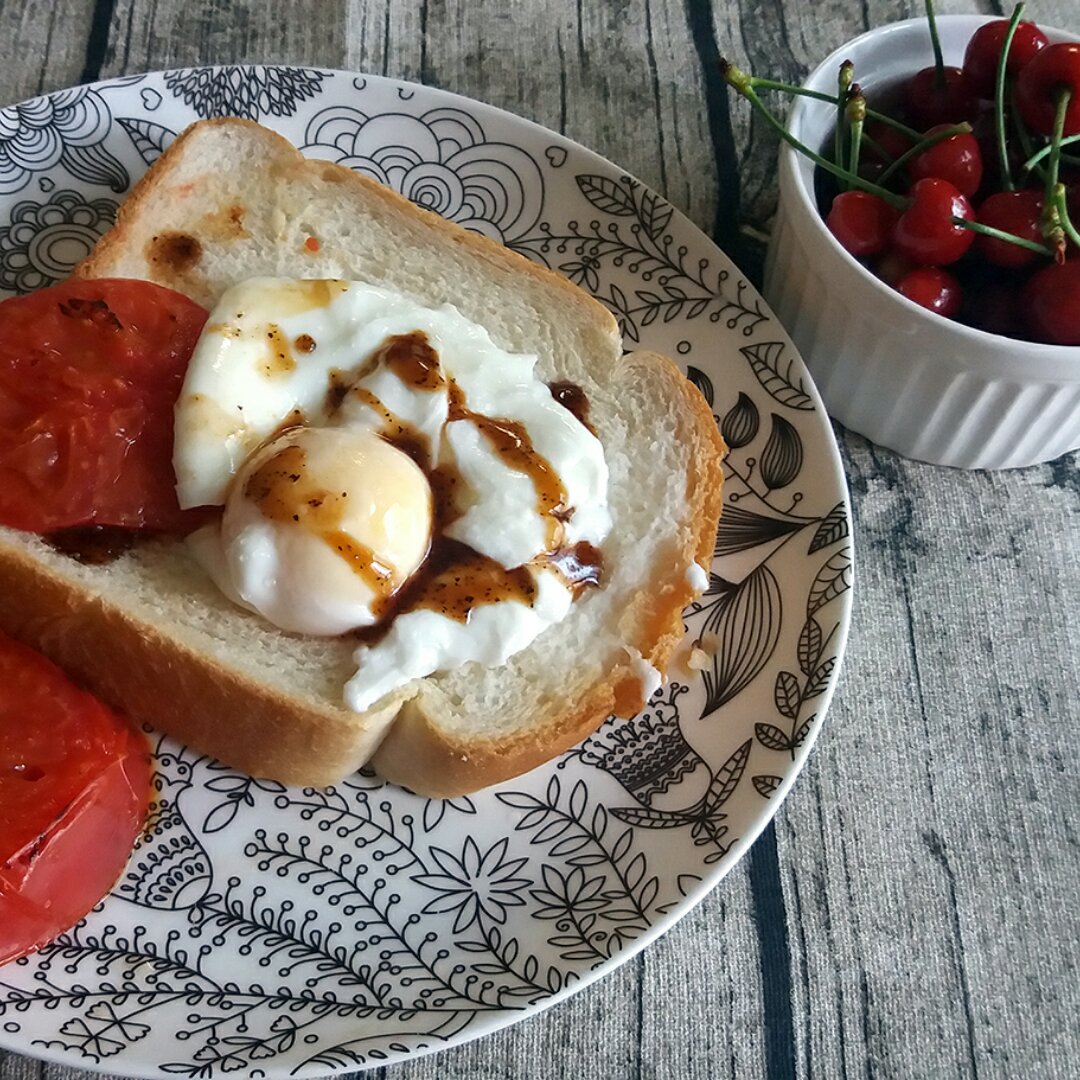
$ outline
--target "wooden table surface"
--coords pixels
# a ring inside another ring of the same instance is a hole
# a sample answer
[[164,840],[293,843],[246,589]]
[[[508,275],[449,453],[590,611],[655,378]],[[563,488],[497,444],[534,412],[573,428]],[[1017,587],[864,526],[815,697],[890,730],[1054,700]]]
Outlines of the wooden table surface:
[[[665,937],[602,981],[546,1012],[469,1045],[372,1073],[393,1080],[445,1077],[705,1078],[736,1077],[1063,1077],[1080,1075],[1080,882],[1078,754],[1080,737],[1080,456],[1009,473],[960,472],[907,461],[852,434],[837,431],[852,493],[859,564],[855,617],[841,683],[811,762],[768,831],[714,893]],[[775,142],[738,106],[730,110],[716,64],[721,53],[754,70],[797,81],[823,54],[868,27],[920,13],[910,0],[763,0],[752,5],[723,0],[262,0],[0,0],[0,97],[6,104],[96,78],[177,66],[232,62],[282,62],[386,74],[449,89],[510,110],[579,140],[665,194],[755,277],[775,200]],[[0,1080],[88,1075],[0,1052]],[[1078,0],[1039,0],[1030,9],[1042,22],[1079,28]],[[1003,12],[1000,2],[941,0],[939,10]]]

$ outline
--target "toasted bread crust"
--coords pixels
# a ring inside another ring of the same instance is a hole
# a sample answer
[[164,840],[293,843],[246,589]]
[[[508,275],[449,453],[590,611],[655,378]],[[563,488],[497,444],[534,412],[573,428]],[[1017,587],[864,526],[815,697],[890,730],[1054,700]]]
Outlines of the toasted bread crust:
[[109,704],[244,772],[297,785],[322,786],[334,783],[366,761],[397,708],[397,702],[381,716],[368,714],[363,725],[344,709],[332,710],[280,694],[194,650],[99,595],[57,575],[23,548],[0,542],[0,629],[40,650]]

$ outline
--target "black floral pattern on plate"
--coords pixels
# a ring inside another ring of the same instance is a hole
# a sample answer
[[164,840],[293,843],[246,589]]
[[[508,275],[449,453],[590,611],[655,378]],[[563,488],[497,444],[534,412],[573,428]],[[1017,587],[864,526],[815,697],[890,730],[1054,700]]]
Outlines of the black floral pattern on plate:
[[[713,271],[707,258],[692,259],[688,245],[676,241],[670,226],[675,209],[631,177],[586,173],[576,175],[576,185],[591,209],[603,215],[584,222],[572,219],[561,229],[542,221],[535,233],[509,239],[511,248],[558,270],[606,304],[615,315],[623,339],[637,345],[651,324],[706,317],[714,324],[723,320],[727,328],[748,337],[769,318],[762,303],[745,280],[725,268]],[[638,279],[630,295],[617,280],[623,270]]]
[[126,190],[130,182],[126,169],[104,145],[112,125],[110,111],[100,93],[93,88],[79,87],[0,110],[0,195],[9,195],[25,188],[33,175],[61,166],[77,179],[87,183],[107,186],[116,193]]
[[371,116],[356,107],[338,105],[318,111],[307,125],[303,147],[306,154],[340,163],[393,188],[417,204],[472,230],[511,246],[537,224],[544,198],[543,173],[533,157],[520,147],[488,139],[481,122],[462,109],[442,107],[417,115],[398,112]]
[[129,136],[135,148],[146,165],[151,165],[168,147],[176,139],[176,132],[158,123],[141,118],[117,117],[117,123]]
[[178,70],[165,73],[164,82],[170,91],[203,118],[233,116],[255,120],[270,117],[278,118],[292,116],[303,102],[320,93],[327,73],[319,70],[295,67],[267,67],[246,65]]
[[89,255],[99,237],[111,227],[119,206],[114,200],[103,198],[88,201],[77,191],[61,190],[53,193],[46,203],[20,201],[12,207],[7,224],[0,228],[0,289],[18,293],[30,292],[68,277],[76,264]]

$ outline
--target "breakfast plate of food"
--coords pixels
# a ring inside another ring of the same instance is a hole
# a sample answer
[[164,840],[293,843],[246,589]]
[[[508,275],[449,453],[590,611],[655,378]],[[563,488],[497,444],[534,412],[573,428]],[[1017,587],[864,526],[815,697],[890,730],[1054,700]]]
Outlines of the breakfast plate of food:
[[[807,758],[837,681],[851,610],[852,552],[845,482],[828,418],[789,337],[732,262],[669,204],[612,164],[538,125],[442,91],[353,73],[282,67],[219,67],[121,77],[3,109],[0,154],[0,388],[0,631],[44,653],[69,677],[144,726],[152,772],[145,826],[110,893],[77,922],[1,955],[0,1046],[67,1064],[136,1076],[319,1076],[371,1067],[473,1038],[557,1002],[630,958],[703,898],[767,824]],[[43,784],[52,774],[19,759],[0,786]]]

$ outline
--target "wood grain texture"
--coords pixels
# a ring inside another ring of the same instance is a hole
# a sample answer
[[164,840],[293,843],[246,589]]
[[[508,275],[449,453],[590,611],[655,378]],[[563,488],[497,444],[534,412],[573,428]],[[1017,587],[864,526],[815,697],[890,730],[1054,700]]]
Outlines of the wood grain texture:
[[5,104],[18,102],[37,95],[77,83],[84,69],[86,48],[90,35],[94,7],[83,0],[58,0],[57,4],[45,0],[30,0],[26,4],[8,3],[0,4],[0,34],[5,44],[5,62],[0,67],[0,96]]
[[[1068,1075],[1065,1064],[1076,1051],[1076,1027],[1061,1020],[1080,1005],[1075,969],[1080,917],[1067,901],[1080,886],[1075,831],[1066,821],[1077,800],[1068,764],[1076,749],[1075,659],[1080,642],[1080,582],[1074,570],[1080,503],[1074,459],[1007,474],[948,471],[907,462],[854,436],[845,439],[861,554],[856,621],[836,709],[810,768],[805,796],[789,804],[778,825],[783,853],[818,835],[823,856],[818,872],[807,877],[782,856],[789,909],[807,943],[799,982],[800,1012],[818,1002],[823,1011],[799,1040],[802,1075],[874,1068],[875,1075],[991,1076]],[[881,662],[888,657],[893,693],[882,693]]]
[[[1080,940],[1076,760],[1080,722],[1080,488],[1076,455],[1051,465],[1002,474],[966,473],[914,464],[841,432],[855,511],[858,575],[855,621],[841,685],[809,766],[771,828],[723,884],[670,933],[616,973],[545,1013],[475,1043],[370,1074],[392,1080],[525,1077],[674,1080],[761,1077],[1063,1077],[1075,1072],[1080,1050],[1076,941]],[[341,67],[423,81],[498,105],[576,138],[658,189],[752,269],[775,204],[775,143],[738,103],[730,109],[714,64],[722,53],[753,69],[797,81],[828,50],[867,27],[919,12],[913,0],[760,0],[578,0],[321,0],[304,4],[279,0],[106,0],[49,4],[0,0],[0,26],[10,47],[0,74],[0,97],[9,102],[69,85],[95,64],[104,76],[184,64],[265,61]],[[88,1074],[0,1052],[0,1080],[75,1080]],[[1046,0],[1032,7],[1042,21],[1077,27],[1077,0]],[[1000,3],[939,0],[942,12],[1001,11]]]

